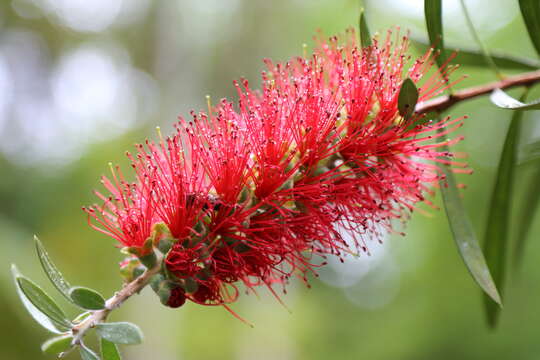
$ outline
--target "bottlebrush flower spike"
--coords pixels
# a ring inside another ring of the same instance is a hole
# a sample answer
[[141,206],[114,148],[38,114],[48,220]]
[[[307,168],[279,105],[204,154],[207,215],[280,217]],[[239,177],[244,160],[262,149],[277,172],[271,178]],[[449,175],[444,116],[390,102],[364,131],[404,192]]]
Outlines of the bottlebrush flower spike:
[[[406,53],[409,39],[389,34],[382,43],[375,39],[372,47],[360,49],[352,29],[343,39],[316,37],[316,49],[309,58],[296,58],[284,64],[275,64],[267,59],[260,92],[251,89],[246,79],[235,83],[239,99],[237,107],[224,99],[206,113],[192,114],[191,122],[180,117],[174,135],[155,144],[140,145],[136,156],[130,155],[137,181],[128,185],[119,171],[113,172],[113,180],[102,180],[112,196],[98,195],[105,204],[86,209],[93,227],[119,241],[122,245],[138,249],[141,255],[151,244],[163,253],[164,270],[151,283],[165,305],[179,307],[188,299],[198,304],[228,306],[239,294],[239,283],[252,292],[261,284],[274,292],[274,284],[286,285],[293,275],[307,281],[307,275],[324,265],[327,256],[368,250],[368,241],[392,230],[392,220],[405,218],[424,197],[443,175],[437,165],[441,163],[463,167],[467,165],[443,159],[451,155],[440,148],[460,141],[460,137],[447,141],[437,140],[460,127],[463,119],[447,119],[433,123],[417,113],[406,119],[399,115],[397,100],[402,81],[406,75],[419,85],[419,100],[424,101],[439,94],[451,84],[441,81],[441,76],[447,76],[447,69],[422,79],[433,66],[432,52],[411,63]],[[342,236],[346,231],[356,240],[352,249]],[[124,269],[140,269],[131,257]]]

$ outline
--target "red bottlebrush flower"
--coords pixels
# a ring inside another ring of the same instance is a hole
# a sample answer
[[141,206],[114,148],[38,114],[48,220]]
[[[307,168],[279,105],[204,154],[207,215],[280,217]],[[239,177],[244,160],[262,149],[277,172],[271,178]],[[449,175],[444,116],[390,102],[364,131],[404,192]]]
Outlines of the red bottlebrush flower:
[[[103,233],[112,237],[125,246],[142,249],[146,241],[150,235],[153,224],[155,208],[152,201],[153,185],[149,179],[139,177],[138,182],[134,183],[130,183],[126,182],[119,168],[114,171],[111,167],[113,182],[103,175],[102,182],[105,187],[111,194],[107,197],[98,192],[94,192],[103,201],[103,205],[95,205],[82,209],[88,213],[90,226]],[[93,218],[100,226],[95,225],[90,222]]]
[[[165,269],[158,280],[168,286],[159,296],[170,306],[181,306],[186,299],[205,305],[227,305],[239,295],[238,282],[250,290],[262,285],[271,289],[275,283],[286,284],[293,275],[306,280],[307,274],[324,265],[327,256],[341,256],[347,252],[368,251],[368,239],[382,238],[383,232],[392,231],[392,221],[403,217],[413,210],[442,176],[438,164],[465,165],[442,159],[451,155],[440,149],[461,139],[445,141],[437,140],[461,126],[461,119],[430,122],[417,113],[406,119],[399,115],[397,103],[400,87],[406,75],[419,85],[420,102],[441,93],[449,84],[440,80],[446,73],[436,72],[426,80],[421,79],[434,63],[430,52],[413,63],[408,70],[407,38],[392,40],[390,35],[381,43],[375,40],[373,47],[358,49],[354,31],[350,31],[341,45],[339,38],[317,39],[317,47],[310,58],[296,58],[285,64],[274,64],[267,59],[260,92],[251,89],[247,81],[235,84],[239,98],[238,109],[225,99],[206,113],[194,114],[191,122],[180,118],[175,135],[156,144],[139,145],[137,156],[129,155],[137,176],[135,184],[127,184],[121,175],[113,175],[114,182],[103,180],[112,196],[99,195],[106,204],[85,210],[98,224],[92,226],[116,239],[125,246],[143,247],[149,237],[155,246],[165,237],[170,235],[173,247],[158,247],[163,252]],[[343,232],[350,233],[357,244],[352,250],[343,238]],[[171,233],[157,235],[156,224],[165,224]]]

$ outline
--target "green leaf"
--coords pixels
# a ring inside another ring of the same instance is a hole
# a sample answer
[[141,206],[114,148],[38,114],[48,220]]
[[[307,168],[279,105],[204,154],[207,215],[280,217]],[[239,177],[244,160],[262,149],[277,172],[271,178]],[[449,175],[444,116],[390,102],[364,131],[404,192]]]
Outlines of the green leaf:
[[540,203],[540,191],[538,191],[538,184],[540,184],[540,158],[537,158],[528,163],[533,165],[535,170],[531,177],[527,179],[525,186],[524,184],[525,192],[525,197],[518,206],[520,210],[518,219],[518,236],[515,242],[515,252],[514,250],[515,265],[518,266],[521,264],[523,258],[525,246],[535,215],[538,211]]
[[70,301],[69,292],[71,286],[64,278],[57,268],[51,260],[41,241],[39,240],[37,236],[34,236],[35,244],[38,256],[43,269],[50,280],[57,289],[62,294]]
[[529,36],[535,48],[538,55],[540,56],[540,2],[537,0],[519,0],[519,4],[521,12],[523,18],[528,31]]
[[[519,57],[498,51],[492,51],[491,54],[492,59],[499,68],[513,70],[521,70],[525,71],[536,70],[540,68],[540,62],[529,58]],[[462,65],[469,66],[482,67],[489,66],[482,52],[476,49],[469,48],[458,46],[446,45],[446,56],[451,53],[456,53],[453,62]],[[426,41],[418,39],[414,39],[410,41],[420,52],[424,53],[428,51],[429,47]]]
[[100,323],[96,325],[96,330],[101,337],[111,342],[118,344],[138,344],[142,342],[143,336],[142,332],[139,327],[131,323],[125,322],[118,322],[114,323]]
[[79,348],[79,350],[82,360],[100,360],[97,354],[96,354],[91,350],[88,348],[83,344],[81,344]]
[[102,310],[105,306],[105,298],[96,291],[89,288],[83,287],[72,287],[69,292],[69,296],[73,303],[79,306],[84,309],[89,310]]
[[444,65],[446,58],[444,48],[443,28],[442,19],[442,0],[424,0],[424,12],[430,45],[437,51],[438,55],[436,58],[436,62],[440,68]]
[[45,354],[54,355],[64,352],[70,349],[72,346],[71,341],[72,343],[73,337],[67,334],[49,339],[42,344],[41,349]]
[[406,119],[409,119],[414,113],[415,107],[418,100],[419,94],[415,84],[409,77],[403,81],[398,96],[398,106],[399,114]]
[[51,332],[59,334],[71,330],[71,325],[65,314],[51,298],[40,288],[28,279],[21,275],[15,265],[12,265],[12,272],[19,297],[27,310],[38,323]]
[[364,48],[368,47],[372,45],[372,41],[371,37],[367,23],[365,16],[365,12],[363,8],[360,12],[359,23],[360,39],[361,43],[361,47]]
[[540,99],[527,103],[522,102],[513,98],[500,89],[495,89],[490,96],[490,100],[497,106],[504,109],[517,110],[540,110]]
[[445,210],[452,233],[460,254],[468,270],[475,281],[483,290],[487,294],[496,302],[501,304],[501,300],[495,284],[493,280],[480,246],[461,200],[454,176],[449,166],[443,164],[441,167],[446,177],[440,181],[441,194]]
[[492,69],[499,79],[503,80],[503,76],[499,70],[496,64],[491,56],[490,52],[485,45],[477,33],[472,20],[465,4],[464,0],[460,0],[460,2],[467,25],[471,34],[475,40],[480,49],[485,59],[485,61]]
[[[484,243],[484,251],[488,265],[491,271],[496,284],[501,292],[503,291],[506,271],[508,236],[509,222],[511,214],[510,208],[511,204],[515,166],[517,162],[517,157],[519,138],[521,125],[522,111],[517,111],[513,114],[510,126],[508,130],[499,162],[497,171],[495,184],[490,201],[489,211]],[[485,297],[485,304],[488,323],[491,327],[496,326],[500,311],[500,307]]]
[[102,359],[105,360],[121,360],[121,356],[116,345],[116,344],[113,343],[103,338],[101,338],[101,351]]

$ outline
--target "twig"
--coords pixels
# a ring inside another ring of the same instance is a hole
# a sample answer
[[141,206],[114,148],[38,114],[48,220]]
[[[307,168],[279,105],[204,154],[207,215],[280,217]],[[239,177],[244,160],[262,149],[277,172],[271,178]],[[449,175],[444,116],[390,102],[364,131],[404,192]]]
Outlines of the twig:
[[443,96],[424,102],[418,103],[415,109],[416,113],[441,112],[458,103],[467,100],[483,95],[491,93],[495,88],[503,89],[521,86],[529,86],[534,84],[540,82],[540,70],[529,72],[513,76],[509,76],[502,80],[457,91],[450,95]]
[[129,298],[133,295],[140,292],[149,282],[152,277],[160,271],[161,267],[161,262],[160,261],[152,268],[147,270],[141,275],[131,282],[127,284],[113,296],[106,301],[105,308],[94,312],[80,323],[74,326],[72,329],[73,338],[72,343],[74,345],[79,345],[86,332],[97,325],[99,323],[105,321],[110,312],[119,307]]

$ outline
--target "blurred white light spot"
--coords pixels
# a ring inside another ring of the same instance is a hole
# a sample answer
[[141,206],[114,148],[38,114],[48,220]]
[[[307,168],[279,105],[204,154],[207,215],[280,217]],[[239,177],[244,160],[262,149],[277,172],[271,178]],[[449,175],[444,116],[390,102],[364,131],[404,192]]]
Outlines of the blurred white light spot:
[[53,78],[53,92],[55,100],[60,109],[65,111],[67,115],[86,118],[104,116],[114,103],[120,80],[118,72],[112,59],[105,53],[98,49],[86,48],[81,48],[63,58],[57,72]]
[[[354,285],[370,272],[371,270],[388,257],[386,244],[374,240],[368,242],[369,251],[369,255],[363,252],[356,256],[349,254],[343,256],[343,263],[336,256],[329,256],[327,261],[328,265],[320,271],[320,276],[321,280],[331,286],[341,288],[346,288]],[[354,249],[354,241],[348,233],[341,234],[347,242],[351,249]]]
[[75,30],[85,32],[99,32],[104,30],[114,23],[119,13],[122,6],[122,0],[43,0],[45,6],[49,12],[53,12],[63,24]]
[[386,261],[374,268],[360,281],[353,286],[344,290],[347,298],[356,305],[362,308],[370,310],[381,308],[389,304],[397,295],[399,291],[400,275],[399,270],[394,261]]

